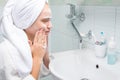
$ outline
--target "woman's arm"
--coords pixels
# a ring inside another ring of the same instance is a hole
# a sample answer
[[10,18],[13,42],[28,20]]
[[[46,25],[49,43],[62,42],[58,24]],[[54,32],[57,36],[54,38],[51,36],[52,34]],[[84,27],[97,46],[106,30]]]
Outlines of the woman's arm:
[[47,51],[43,59],[44,64],[49,70],[49,65],[50,61],[48,51]]
[[49,64],[50,62],[48,49],[48,35],[46,38],[47,45],[46,52],[43,59],[44,64],[49,70]]
[[36,80],[38,79],[38,76],[40,71],[40,67],[42,63],[42,60],[39,58],[33,58],[33,65],[32,69],[31,74]]
[[45,34],[43,30],[41,30],[37,32],[36,33],[33,43],[31,42],[29,42],[31,47],[32,54],[33,60],[33,64],[32,68],[31,75],[37,80],[39,75],[41,66],[43,60],[44,54],[45,56],[46,49],[44,49],[44,46],[43,48],[45,41],[46,43],[45,39],[46,40]]

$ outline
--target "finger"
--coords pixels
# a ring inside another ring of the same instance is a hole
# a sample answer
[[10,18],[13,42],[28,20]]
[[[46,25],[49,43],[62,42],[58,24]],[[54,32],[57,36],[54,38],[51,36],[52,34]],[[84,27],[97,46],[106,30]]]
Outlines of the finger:
[[34,43],[37,43],[38,42],[40,33],[42,33],[42,28],[41,30],[36,32],[34,39]]
[[34,43],[35,43],[39,40],[37,38],[39,34],[39,31],[37,31],[34,38]]
[[44,31],[43,31],[39,33],[38,39],[38,43],[42,45],[42,44],[44,40]]
[[42,41],[43,48],[46,48],[47,46],[47,42],[46,44],[47,40],[46,42],[46,36],[44,32],[43,39],[43,43]]
[[30,40],[28,40],[29,45],[32,46],[32,41]]
[[44,39],[43,44],[46,45],[47,43],[46,39],[47,41],[46,36],[44,33]]
[[47,47],[47,38],[45,34],[45,39],[44,46],[45,50]]
[[31,52],[32,50],[32,46],[33,44],[31,40],[28,40],[28,42],[30,46]]
[[46,40],[46,36],[44,31],[43,35],[42,44],[44,47]]

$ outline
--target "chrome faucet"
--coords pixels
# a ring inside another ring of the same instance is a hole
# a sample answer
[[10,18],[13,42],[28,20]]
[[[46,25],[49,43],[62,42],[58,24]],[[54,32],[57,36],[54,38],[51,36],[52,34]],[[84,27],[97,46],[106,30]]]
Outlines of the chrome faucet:
[[70,13],[65,16],[70,19],[74,19],[75,15],[75,5],[70,3],[67,3],[67,5],[70,5]]
[[69,19],[70,19],[70,22],[73,27],[75,30],[79,38],[79,43],[80,43],[79,47],[81,48],[83,40],[82,41],[82,37],[74,22],[77,20],[79,21],[79,23],[83,22],[85,19],[85,14],[83,12],[79,12],[77,15],[76,10],[76,6],[74,4],[68,3],[67,5],[71,6],[70,7],[70,13],[65,16]]
[[82,37],[80,33],[76,27],[74,23],[74,20],[71,20],[71,23],[77,34],[79,38],[80,42],[81,44],[82,42]]
[[79,19],[80,22],[83,22],[85,19],[85,14],[82,12],[80,12],[76,13],[76,6],[74,4],[68,3],[66,4],[70,6],[70,13],[66,15],[67,18],[71,20]]

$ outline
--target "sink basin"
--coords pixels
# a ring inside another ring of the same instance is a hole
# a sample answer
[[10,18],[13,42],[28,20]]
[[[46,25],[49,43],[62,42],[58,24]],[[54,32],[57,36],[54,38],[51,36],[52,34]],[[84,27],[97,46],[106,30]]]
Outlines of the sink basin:
[[54,80],[120,80],[120,76],[119,78],[120,72],[120,62],[118,61],[117,60],[116,64],[112,65],[107,64],[107,58],[100,58],[96,57],[94,52],[96,51],[92,50],[86,49],[84,50],[73,50],[61,52],[52,54],[51,62],[50,63],[49,67],[51,71],[52,75],[54,78]]

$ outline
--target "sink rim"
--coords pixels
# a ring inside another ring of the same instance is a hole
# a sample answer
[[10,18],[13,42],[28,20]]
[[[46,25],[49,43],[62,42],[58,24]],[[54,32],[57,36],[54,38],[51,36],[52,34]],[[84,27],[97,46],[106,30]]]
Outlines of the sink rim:
[[[54,64],[51,62],[54,61],[56,58],[51,61],[49,68],[50,67],[49,69],[50,69],[53,75],[57,76],[58,78],[61,78],[61,80],[64,80],[64,76],[61,76],[60,74],[57,73],[57,71],[55,71],[54,67],[52,66]],[[61,52],[60,53],[62,53],[62,54],[59,54],[60,55],[64,54],[64,53],[71,52],[71,50],[70,51],[63,52],[63,53]],[[75,51],[80,51],[80,50],[72,50],[72,52],[75,52]],[[58,57],[57,54],[53,55],[54,57]],[[74,53],[74,55],[78,55],[78,53]],[[72,54],[73,54],[73,53]],[[66,55],[66,54],[65,54]]]

